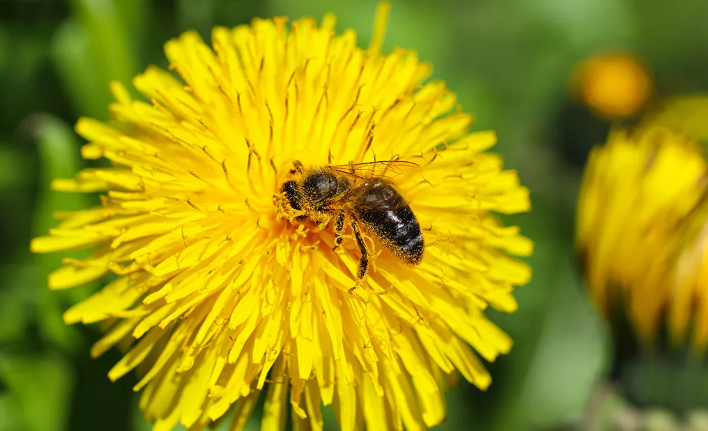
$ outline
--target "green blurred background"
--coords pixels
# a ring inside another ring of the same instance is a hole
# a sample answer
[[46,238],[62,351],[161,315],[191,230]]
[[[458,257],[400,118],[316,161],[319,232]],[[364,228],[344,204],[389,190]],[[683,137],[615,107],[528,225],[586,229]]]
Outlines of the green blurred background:
[[[603,141],[610,126],[571,100],[568,82],[574,64],[596,53],[619,48],[637,54],[653,69],[658,96],[708,91],[708,1],[622,0],[412,0],[394,1],[385,46],[412,48],[435,66],[434,78],[446,80],[466,111],[477,114],[476,130],[494,128],[499,136],[498,150],[532,190],[533,213],[508,218],[536,242],[535,254],[529,260],[534,270],[534,282],[517,290],[520,310],[512,315],[491,312],[492,318],[516,340],[512,353],[489,365],[495,382],[485,394],[464,382],[449,392],[449,418],[443,430],[535,430],[559,425],[581,415],[592,390],[607,372],[611,356],[606,329],[586,297],[573,257],[572,234],[575,199],[584,160],[591,145]],[[195,27],[208,41],[212,25],[236,26],[256,16],[322,17],[328,10],[338,15],[338,30],[355,27],[362,47],[368,45],[377,0],[362,0],[331,3],[321,0],[287,1],[167,0],[0,0],[0,287],[0,431],[150,430],[137,408],[133,375],[111,384],[105,374],[119,357],[115,351],[95,361],[89,358],[89,346],[98,338],[98,327],[63,326],[61,312],[96,286],[52,293],[46,289],[46,275],[60,264],[60,256],[32,256],[28,249],[29,239],[50,229],[52,211],[80,208],[97,201],[97,197],[54,193],[47,188],[51,178],[70,176],[86,163],[78,158],[81,141],[71,129],[79,116],[107,119],[108,80],[128,81],[150,63],[166,66],[161,44],[185,30]],[[258,429],[257,416],[248,427]],[[337,429],[331,420],[327,429]]]

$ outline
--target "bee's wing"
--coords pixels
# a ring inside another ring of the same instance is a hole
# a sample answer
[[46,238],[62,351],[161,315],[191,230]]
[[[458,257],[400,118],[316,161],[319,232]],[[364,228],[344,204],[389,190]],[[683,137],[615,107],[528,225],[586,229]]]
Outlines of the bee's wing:
[[351,163],[344,165],[328,165],[329,168],[339,173],[361,179],[368,179],[374,177],[383,177],[392,178],[399,175],[404,175],[407,169],[418,167],[417,163],[401,160],[386,160],[382,161],[355,163]]
[[376,211],[386,211],[400,209],[408,206],[408,204],[390,183],[381,178],[376,178],[353,188],[336,200],[333,204],[338,205],[342,205],[347,204],[357,210]]

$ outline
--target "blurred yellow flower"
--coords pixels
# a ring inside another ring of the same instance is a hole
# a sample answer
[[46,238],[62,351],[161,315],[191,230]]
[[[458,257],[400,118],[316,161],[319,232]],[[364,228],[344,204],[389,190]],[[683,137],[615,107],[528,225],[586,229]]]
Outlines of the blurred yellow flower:
[[637,114],[647,103],[653,91],[653,84],[649,72],[640,60],[629,54],[617,53],[596,56],[580,64],[575,71],[573,77],[573,84],[576,97],[583,103],[599,115],[611,119],[618,119],[627,118]]
[[707,95],[696,94],[692,95],[677,96],[665,99],[656,104],[643,120],[643,124],[659,124],[694,139],[705,141],[708,137],[708,99]]
[[612,314],[612,307],[619,304],[625,307],[625,313],[645,346],[653,345],[664,321],[675,343],[684,341],[688,333],[689,320],[696,325],[692,333],[694,345],[702,350],[708,341],[708,288],[706,281],[708,208],[705,201],[708,167],[700,146],[695,142],[665,127],[649,125],[634,131],[620,130],[612,132],[605,145],[593,149],[586,167],[578,201],[576,227],[576,243],[582,258],[591,294],[599,308],[608,315]]
[[[225,415],[235,403],[230,430],[242,430],[262,390],[267,387],[262,429],[279,430],[286,423],[288,399],[296,429],[322,429],[321,405],[333,405],[341,429],[420,429],[441,423],[446,414],[441,384],[443,375],[457,371],[482,390],[490,384],[490,376],[475,353],[490,361],[509,351],[512,341],[483,315],[487,305],[510,313],[517,308],[512,286],[528,283],[531,269],[508,254],[529,255],[533,244],[514,227],[506,227],[490,212],[513,213],[530,210],[529,195],[513,171],[503,171],[501,157],[483,152],[495,143],[494,132],[467,133],[473,117],[456,109],[456,100],[442,82],[422,83],[432,70],[411,51],[397,49],[387,56],[380,51],[389,5],[383,2],[377,15],[374,38],[368,50],[357,48],[354,30],[334,34],[335,17],[327,15],[319,27],[313,19],[300,19],[287,27],[285,18],[257,19],[249,26],[213,29],[213,51],[193,31],[165,44],[170,66],[185,82],[153,66],[132,82],[151,103],[131,99],[124,86],[113,82],[112,123],[81,119],[76,130],[90,142],[81,149],[85,159],[108,158],[112,167],[85,169],[74,179],[55,179],[53,187],[66,192],[103,192],[100,207],[56,215],[63,221],[45,237],[35,239],[30,247],[36,252],[54,252],[93,247],[93,254],[85,260],[68,259],[49,279],[50,289],[65,289],[116,274],[100,292],[65,312],[65,322],[104,322],[108,332],[91,350],[95,357],[117,344],[133,346],[108,375],[114,381],[139,366],[142,409],[158,430],[171,430],[177,423],[199,431]],[[409,203],[424,233],[425,255],[419,266],[405,266],[366,235],[374,260],[364,285],[352,291],[360,250],[349,236],[335,252],[333,228],[284,218],[280,191],[296,159],[306,167],[374,161],[376,157],[416,162],[417,168],[395,178],[396,188]]]

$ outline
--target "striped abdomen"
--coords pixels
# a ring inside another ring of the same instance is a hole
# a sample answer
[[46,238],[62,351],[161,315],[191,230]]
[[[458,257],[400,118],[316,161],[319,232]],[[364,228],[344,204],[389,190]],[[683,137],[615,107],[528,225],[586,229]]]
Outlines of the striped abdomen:
[[420,226],[413,212],[408,205],[396,209],[382,210],[357,210],[357,217],[372,235],[381,242],[384,247],[396,257],[408,264],[415,265],[419,264],[422,260],[424,248],[424,241]]

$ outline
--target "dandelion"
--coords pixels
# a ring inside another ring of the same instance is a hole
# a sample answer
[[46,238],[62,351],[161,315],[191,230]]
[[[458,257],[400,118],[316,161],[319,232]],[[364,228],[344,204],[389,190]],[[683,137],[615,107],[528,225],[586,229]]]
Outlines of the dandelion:
[[[66,323],[104,322],[106,334],[90,351],[96,357],[117,344],[130,349],[108,374],[114,381],[137,367],[141,378],[134,389],[143,391],[140,406],[156,430],[169,430],[178,423],[198,431],[232,412],[231,430],[242,430],[262,391],[265,395],[263,429],[282,429],[289,411],[296,426],[323,429],[321,406],[332,405],[341,429],[423,429],[445,420],[442,377],[456,371],[483,390],[491,381],[478,355],[489,361],[510,350],[512,340],[484,316],[487,305],[510,313],[517,308],[512,287],[529,281],[530,269],[509,255],[529,255],[532,245],[515,227],[504,227],[494,213],[515,213],[529,210],[528,193],[512,171],[503,171],[500,156],[483,152],[496,142],[493,132],[467,133],[473,118],[457,109],[455,96],[440,82],[425,82],[432,69],[411,51],[398,49],[387,55],[380,52],[389,6],[382,2],[375,23],[375,32],[369,49],[356,48],[355,31],[334,34],[335,17],[327,15],[318,27],[313,19],[301,19],[288,26],[285,18],[255,19],[250,26],[213,29],[213,51],[193,31],[165,44],[170,66],[181,78],[152,66],[132,82],[150,103],[132,99],[122,84],[110,84],[117,102],[111,105],[112,123],[81,119],[75,129],[90,142],[82,148],[83,158],[107,158],[112,166],[82,170],[75,179],[56,179],[53,188],[68,192],[102,192],[100,207],[56,215],[63,221],[46,236],[32,241],[33,252],[54,252],[92,247],[93,253],[84,260],[67,259],[49,278],[50,289],[66,289],[113,275],[102,290],[64,313]],[[296,160],[306,167],[368,162],[379,159],[411,160],[418,167],[392,180],[419,220],[426,246],[421,264],[407,267],[366,234],[373,261],[364,283],[354,291],[359,250],[347,230],[342,246],[333,252],[334,228],[296,220],[283,210],[280,190]]]
[[674,345],[683,345],[690,333],[694,347],[703,351],[708,344],[708,291],[706,287],[708,248],[708,207],[705,200],[708,175],[708,166],[701,147],[694,141],[663,126],[649,125],[634,131],[618,130],[612,133],[605,145],[592,150],[585,172],[577,209],[576,243],[581,253],[591,294],[600,310],[611,317],[614,313],[613,307],[619,304],[643,347],[656,347],[664,333],[668,333]]
[[708,123],[705,118],[708,118],[708,97],[703,94],[695,94],[671,97],[660,101],[644,118],[643,122],[647,124],[657,124],[669,128],[678,133],[685,135],[690,138],[705,142],[708,137]]
[[640,60],[633,55],[622,53],[612,53],[595,56],[580,64],[574,74],[573,79],[574,90],[579,101],[586,105],[600,116],[611,119],[621,119],[634,116],[644,107],[649,100],[653,90],[653,83],[648,70]]

